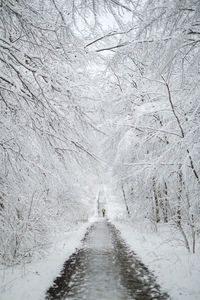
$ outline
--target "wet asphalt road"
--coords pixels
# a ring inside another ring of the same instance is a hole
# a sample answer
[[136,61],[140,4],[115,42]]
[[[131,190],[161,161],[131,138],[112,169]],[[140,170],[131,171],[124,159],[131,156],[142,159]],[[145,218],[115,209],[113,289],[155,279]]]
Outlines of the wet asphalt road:
[[169,299],[168,295],[160,291],[159,285],[157,284],[153,275],[129,248],[120,236],[120,234],[113,225],[108,222],[103,220],[93,224],[86,234],[83,240],[83,246],[66,261],[61,272],[60,276],[56,278],[52,287],[50,287],[46,294],[46,300],[62,300],[66,299],[77,300],[81,299],[94,300],[128,300],[133,299],[138,300]]

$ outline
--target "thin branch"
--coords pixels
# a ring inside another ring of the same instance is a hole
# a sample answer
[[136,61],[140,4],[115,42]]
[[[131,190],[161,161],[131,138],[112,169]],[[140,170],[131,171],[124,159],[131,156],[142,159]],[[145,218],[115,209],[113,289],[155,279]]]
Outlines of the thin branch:
[[117,0],[112,0],[110,1],[117,5],[121,7],[130,12],[133,12],[130,8],[125,5],[124,6],[121,2],[120,4]]
[[156,163],[144,162],[140,162],[138,163],[132,163],[124,164],[122,165],[129,166],[136,166],[138,165],[151,166],[159,165],[164,166],[181,166],[185,165],[183,166],[192,167],[188,165],[180,162],[181,163],[158,163],[154,162]]
[[104,39],[104,38],[113,36],[117,35],[121,35],[126,34],[133,30],[133,28],[129,29],[128,31],[120,32],[111,32],[105,35],[100,37],[93,41],[87,44],[84,48],[86,48],[99,41]]
[[168,93],[168,97],[172,110],[173,113],[176,119],[181,132],[182,138],[184,138],[184,132],[182,127],[181,124],[180,120],[176,113],[172,100],[170,89],[168,84],[164,78],[165,77],[161,76],[163,80],[164,81],[167,88]]
[[156,131],[161,132],[167,134],[174,135],[182,138],[182,136],[180,134],[172,132],[166,130],[162,130],[160,129],[154,128],[143,126],[137,126],[126,124],[121,124],[123,125],[117,124],[115,125],[126,126],[133,128],[137,130],[146,129],[152,131]]
[[187,151],[190,162],[190,164],[196,179],[198,183],[199,184],[200,184],[200,180],[196,170],[194,166],[193,160],[190,153],[189,149],[185,150]]
[[110,51],[114,49],[123,47],[128,45],[131,44],[127,42],[127,43],[122,44],[118,44],[118,45],[106,48],[104,48],[96,50],[97,53],[105,51]]

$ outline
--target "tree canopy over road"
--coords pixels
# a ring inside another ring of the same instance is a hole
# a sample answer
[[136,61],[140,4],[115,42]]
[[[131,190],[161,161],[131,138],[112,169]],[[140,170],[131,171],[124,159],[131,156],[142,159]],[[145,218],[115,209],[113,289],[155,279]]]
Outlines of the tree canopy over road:
[[[149,220],[157,229],[158,223],[165,223],[176,228],[181,234],[188,251],[195,252],[200,226],[200,92],[199,84],[200,78],[200,6],[198,0],[146,0],[142,1],[132,0],[72,0],[38,0],[32,2],[25,0],[0,0],[0,187],[0,262],[9,265],[15,264],[30,260],[32,256],[45,250],[53,230],[61,230],[63,224],[73,224],[94,214],[96,209],[96,198],[100,178],[105,174],[113,179],[111,188],[114,198],[130,217]],[[128,209],[124,209],[124,200]]]

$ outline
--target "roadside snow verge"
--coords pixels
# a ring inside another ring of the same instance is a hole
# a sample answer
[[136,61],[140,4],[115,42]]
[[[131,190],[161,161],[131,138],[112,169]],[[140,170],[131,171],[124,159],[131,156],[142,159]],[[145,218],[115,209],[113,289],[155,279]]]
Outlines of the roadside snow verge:
[[75,249],[80,247],[81,241],[85,234],[87,229],[92,223],[87,222],[87,223],[77,225],[74,231],[67,232],[63,233],[57,236],[54,244],[49,250],[48,255],[44,258],[32,263],[21,266],[16,266],[12,268],[8,268],[4,269],[0,265],[0,300],[44,300],[46,290],[50,287],[54,280],[60,272],[64,263],[75,250]]
[[155,275],[160,286],[168,293],[172,300],[200,300],[200,254],[189,254],[186,249],[182,246],[179,238],[175,236],[172,237],[172,232],[165,226],[159,228],[158,232],[153,232],[146,229],[144,224],[137,224],[126,222],[128,223],[112,220],[112,222],[121,233],[122,237],[141,260]]

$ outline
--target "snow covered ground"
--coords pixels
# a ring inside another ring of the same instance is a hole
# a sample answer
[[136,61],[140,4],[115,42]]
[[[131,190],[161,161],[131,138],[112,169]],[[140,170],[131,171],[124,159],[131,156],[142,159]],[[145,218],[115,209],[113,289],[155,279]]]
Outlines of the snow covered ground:
[[[142,261],[156,276],[159,283],[164,291],[168,292],[172,300],[200,300],[200,254],[188,254],[186,250],[181,243],[179,237],[175,238],[174,233],[169,231],[166,227],[160,227],[157,232],[153,232],[147,224],[132,223],[128,221],[121,221],[113,219],[112,222],[120,231],[122,236],[132,249]],[[43,300],[46,290],[52,284],[55,277],[59,274],[66,259],[73,253],[76,248],[80,247],[81,241],[87,229],[95,219],[89,222],[77,225],[74,230],[57,236],[54,244],[49,250],[49,254],[44,258],[23,266],[18,266],[14,268],[0,269],[0,300]]]
[[48,287],[52,284],[55,277],[59,274],[66,259],[74,252],[76,248],[80,247],[81,240],[84,236],[87,229],[90,225],[92,221],[86,223],[78,224],[73,231],[63,233],[57,236],[53,245],[49,250],[48,255],[44,258],[39,260],[23,266],[19,266],[12,268],[8,268],[4,269],[0,265],[0,300],[35,300],[44,299],[44,295]]
[[116,227],[121,231],[121,235],[129,245],[132,250],[136,253],[143,263],[147,265],[157,278],[158,282],[165,291],[170,295],[172,300],[200,300],[200,253],[194,254],[189,254],[182,244],[181,245],[180,237],[176,237],[173,231],[170,232],[165,226],[158,228],[158,233],[154,232],[147,226],[149,225],[126,222],[112,220]]

